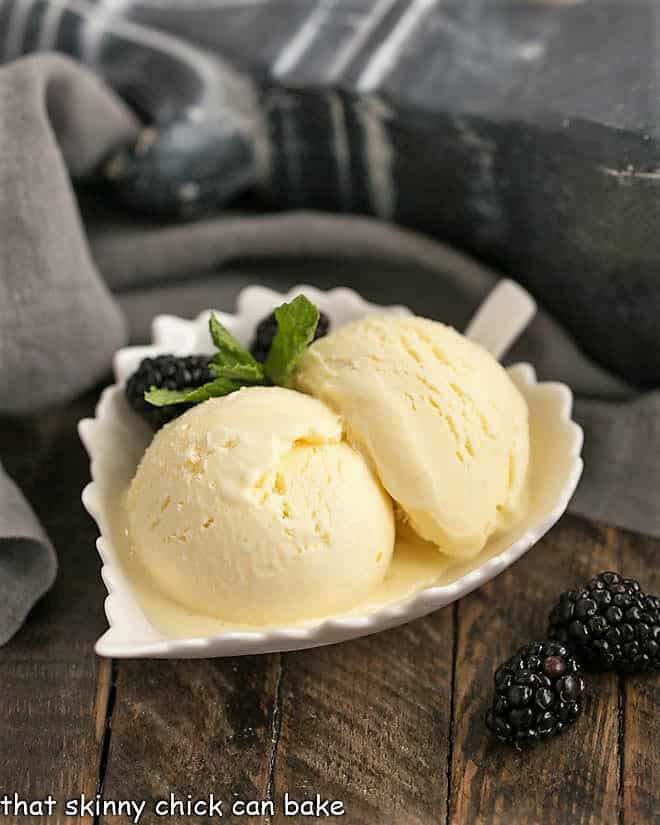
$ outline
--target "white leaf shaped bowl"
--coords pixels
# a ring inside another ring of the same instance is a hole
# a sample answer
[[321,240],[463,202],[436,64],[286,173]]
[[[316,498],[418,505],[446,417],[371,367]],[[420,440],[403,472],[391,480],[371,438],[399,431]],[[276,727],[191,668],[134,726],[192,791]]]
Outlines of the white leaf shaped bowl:
[[[526,398],[530,412],[530,507],[525,519],[508,532],[490,541],[476,560],[453,564],[437,583],[377,607],[284,626],[230,630],[205,637],[172,638],[159,631],[144,614],[111,532],[111,513],[119,491],[126,488],[151,437],[148,427],[132,412],[125,401],[122,386],[144,357],[167,352],[182,354],[213,351],[208,332],[209,310],[190,321],[167,315],[157,316],[153,323],[153,345],[120,349],[113,360],[116,383],[102,393],[94,418],[81,420],[78,431],[89,455],[92,480],[83,491],[82,502],[99,527],[98,550],[103,564],[102,575],[108,594],[104,604],[109,627],[94,647],[99,655],[118,658],[203,658],[295,650],[336,643],[392,628],[442,608],[481,586],[514,563],[553,526],[564,512],[581,476],[582,430],[571,420],[572,394],[562,383],[538,383],[532,366],[521,363],[508,369],[511,377]],[[248,343],[259,320],[283,302],[303,292],[329,315],[334,327],[376,312],[409,313],[405,307],[383,307],[368,303],[352,290],[339,288],[326,292],[302,285],[283,295],[260,286],[248,287],[239,296],[237,314],[216,313],[224,325],[244,344]],[[478,312],[465,334],[484,343],[497,357],[522,330],[533,313],[533,303],[522,288],[503,280]]]

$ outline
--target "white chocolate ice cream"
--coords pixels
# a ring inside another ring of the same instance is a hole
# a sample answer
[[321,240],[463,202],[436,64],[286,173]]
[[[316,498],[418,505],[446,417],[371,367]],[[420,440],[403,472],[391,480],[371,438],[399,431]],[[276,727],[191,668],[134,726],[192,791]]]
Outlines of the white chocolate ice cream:
[[349,440],[362,451],[404,517],[420,537],[435,544],[444,553],[459,557],[473,557],[482,549],[491,534],[515,520],[523,510],[529,448],[527,404],[500,364],[484,349],[443,324],[418,317],[378,316],[356,321],[315,342],[306,352],[294,380],[295,387],[323,401],[344,419]]
[[330,614],[353,605],[383,580],[392,556],[395,530],[392,504],[366,460],[345,440],[341,418],[315,398],[282,388],[252,387],[198,405],[159,431],[145,453],[129,489],[126,505],[132,552],[160,591],[186,608],[228,621],[262,624]]

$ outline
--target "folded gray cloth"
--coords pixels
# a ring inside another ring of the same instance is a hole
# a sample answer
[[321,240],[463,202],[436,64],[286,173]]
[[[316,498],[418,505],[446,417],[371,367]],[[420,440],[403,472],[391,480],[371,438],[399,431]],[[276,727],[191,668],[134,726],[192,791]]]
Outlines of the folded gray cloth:
[[0,645],[5,644],[23,622],[33,605],[51,586],[54,581],[57,569],[57,559],[51,544],[42,529],[34,513],[19,491],[0,466]]
[[[238,290],[255,281],[283,289],[296,283],[311,283],[324,287],[346,284],[379,303],[401,302],[426,315],[447,321],[460,329],[498,278],[493,272],[435,241],[367,218],[301,213],[229,216],[193,224],[160,226],[119,214],[95,198],[83,198],[85,231],[70,180],[86,176],[113,147],[136,131],[136,122],[128,110],[90,74],[62,58],[44,56],[20,61],[0,71],[0,322],[0,412],[15,414],[37,410],[73,397],[107,373],[113,351],[127,340],[146,340],[152,315],[162,311],[191,316],[207,306],[231,309]],[[660,462],[660,392],[641,393],[585,357],[562,328],[542,310],[509,355],[509,361],[530,360],[542,378],[566,381],[577,393],[576,415],[585,428],[585,474],[570,508],[573,512],[660,537]],[[8,478],[0,472],[0,604],[0,643],[9,637],[54,576],[54,556],[45,536]]]
[[91,261],[68,173],[79,178],[95,168],[109,144],[126,138],[137,125],[127,109],[92,76],[61,57],[22,60],[0,71],[0,348],[1,412],[24,412],[42,405],[65,400],[93,382],[107,367],[109,353],[124,341],[125,322]]

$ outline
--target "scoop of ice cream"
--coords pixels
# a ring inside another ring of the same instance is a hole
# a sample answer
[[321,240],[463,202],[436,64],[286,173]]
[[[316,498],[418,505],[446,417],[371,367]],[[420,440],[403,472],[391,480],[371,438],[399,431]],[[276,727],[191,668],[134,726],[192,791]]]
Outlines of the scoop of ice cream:
[[493,532],[515,518],[522,508],[529,449],[527,408],[525,401],[504,370],[487,351],[445,325],[418,317],[375,316],[349,324],[313,344],[304,356],[293,381],[296,387],[322,400],[343,417],[349,438],[371,462],[381,481],[415,531],[447,554],[464,557],[476,555]]
[[127,496],[128,525],[133,549],[148,574],[165,594],[191,610],[231,621],[263,623],[317,616],[349,607],[383,579],[393,552],[394,526],[392,503],[363,457],[345,441],[341,420],[320,401],[285,388],[253,387],[198,405],[157,433],[143,457]]

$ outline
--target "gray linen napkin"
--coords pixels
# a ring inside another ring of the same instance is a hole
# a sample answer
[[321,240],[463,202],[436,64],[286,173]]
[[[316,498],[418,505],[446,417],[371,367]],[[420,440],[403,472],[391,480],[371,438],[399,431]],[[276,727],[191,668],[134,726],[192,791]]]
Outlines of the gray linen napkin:
[[65,400],[84,389],[107,369],[108,353],[124,341],[125,323],[89,256],[69,176],[80,177],[93,170],[110,144],[130,136],[137,125],[127,109],[92,76],[61,57],[22,60],[0,71],[0,382],[3,386],[0,411],[17,413]]
[[25,619],[33,605],[53,584],[57,569],[56,555],[33,512],[19,491],[0,466],[0,646],[6,643]]
[[[136,122],[128,110],[90,74],[62,58],[43,56],[20,61],[0,71],[0,413],[19,414],[47,407],[75,396],[107,373],[113,351],[127,340],[147,340],[150,320],[159,311],[191,316],[207,306],[230,309],[240,288],[255,281],[281,288],[304,282],[326,287],[344,283],[380,303],[403,302],[421,313],[462,327],[498,278],[495,273],[439,243],[371,219],[311,213],[229,216],[192,224],[159,226],[118,213],[96,199],[84,199],[85,231],[70,180],[86,176],[113,147],[136,132]],[[641,393],[586,358],[554,318],[541,311],[509,355],[509,361],[531,360],[541,378],[566,381],[577,393],[576,416],[585,428],[585,474],[570,508],[573,512],[660,537],[660,464],[655,459],[660,449],[660,392]],[[53,580],[55,561],[51,546],[13,483],[0,471],[0,604],[0,644],[17,629],[30,607]]]

